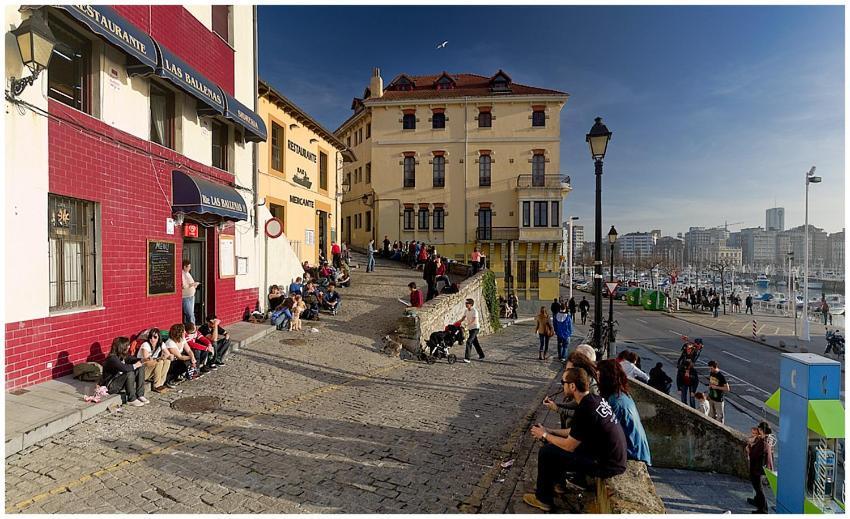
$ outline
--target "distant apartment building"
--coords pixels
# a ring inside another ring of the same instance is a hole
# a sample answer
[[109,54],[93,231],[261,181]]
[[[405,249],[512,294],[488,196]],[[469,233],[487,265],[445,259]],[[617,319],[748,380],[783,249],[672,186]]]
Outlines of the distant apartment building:
[[655,246],[656,237],[653,233],[647,232],[633,232],[618,237],[616,247],[619,256],[625,261],[635,261],[650,260]]
[[781,207],[766,209],[766,222],[765,231],[776,231],[780,232],[785,230],[784,225],[785,210]]
[[759,270],[769,265],[777,264],[776,243],[777,231],[765,230],[759,227],[741,229],[740,233],[732,233],[739,237],[739,243],[736,243],[730,238],[729,246],[738,247],[742,250],[742,260],[743,264],[754,269]]
[[845,231],[843,228],[842,231],[837,233],[833,233],[828,236],[828,257],[827,261],[828,269],[837,274],[843,275],[845,271]]
[[[808,241],[809,263],[811,272],[822,269],[827,264],[829,252],[827,233],[821,229],[809,224]],[[781,250],[793,252],[794,257],[793,264],[799,266],[804,265],[805,256],[804,251],[806,250],[805,241],[805,226],[803,225],[781,232],[777,240],[777,250]],[[779,247],[780,240],[783,245],[782,249]]]
[[704,257],[708,266],[719,263],[725,263],[729,266],[740,268],[742,265],[742,249],[740,248],[727,246],[720,242],[716,242],[709,245],[704,252]]
[[573,228],[572,244],[573,250],[573,257],[575,258],[580,257],[584,246],[584,225],[575,225],[574,223]]
[[708,247],[712,245],[727,246],[727,241],[731,235],[725,228],[716,228],[690,227],[687,233],[685,233],[685,263],[694,266],[701,266],[709,261]]
[[684,239],[674,237],[667,236],[656,239],[653,255],[655,261],[664,263],[668,266],[682,268],[684,265],[684,256],[685,246]]

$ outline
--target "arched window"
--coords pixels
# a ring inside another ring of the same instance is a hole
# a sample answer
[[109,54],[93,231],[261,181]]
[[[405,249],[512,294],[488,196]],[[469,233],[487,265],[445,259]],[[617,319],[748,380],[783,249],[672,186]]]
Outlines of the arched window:
[[479,186],[491,186],[491,159],[490,155],[481,155],[479,158]]
[[445,187],[445,156],[435,156],[432,161],[433,165],[433,187]]
[[532,159],[532,185],[535,187],[543,187],[545,184],[545,156],[541,153],[536,153]]

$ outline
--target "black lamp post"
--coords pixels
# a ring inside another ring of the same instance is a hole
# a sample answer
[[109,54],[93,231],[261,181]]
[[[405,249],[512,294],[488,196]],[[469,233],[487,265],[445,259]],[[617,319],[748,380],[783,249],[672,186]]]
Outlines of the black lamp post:
[[17,79],[12,77],[10,83],[11,97],[18,97],[28,85],[32,85],[42,70],[47,68],[52,55],[56,40],[47,23],[41,10],[35,11],[15,29],[11,31],[17,43],[22,63],[30,69],[31,74],[28,78]]
[[[613,325],[613,302],[616,291],[614,290],[609,290],[609,332],[608,355],[609,359],[615,357],[613,342],[614,344]],[[611,262],[610,269],[610,282],[614,283],[614,249],[618,234],[613,224],[608,234],[608,239],[610,246],[610,258]]]
[[603,168],[603,160],[606,153],[607,146],[612,134],[602,122],[601,117],[596,117],[595,123],[586,137],[586,141],[589,145],[592,157],[595,163],[596,191],[595,224],[594,288],[595,293],[594,306],[594,320],[593,324],[594,346],[597,352],[601,351],[602,297],[602,268],[601,245],[602,231],[601,184]]

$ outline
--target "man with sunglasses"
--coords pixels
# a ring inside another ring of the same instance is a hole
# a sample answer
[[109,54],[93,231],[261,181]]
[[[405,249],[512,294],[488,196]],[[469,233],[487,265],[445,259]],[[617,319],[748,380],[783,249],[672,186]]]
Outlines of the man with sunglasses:
[[522,497],[526,504],[547,512],[554,508],[555,485],[563,481],[566,473],[571,472],[581,476],[607,478],[621,474],[626,471],[627,447],[625,435],[610,406],[603,398],[589,393],[589,378],[581,368],[567,368],[563,376],[562,383],[565,396],[571,397],[579,404],[569,429],[549,430],[538,424],[531,428],[532,437],[545,441],[538,454],[538,473],[535,493],[527,493]]

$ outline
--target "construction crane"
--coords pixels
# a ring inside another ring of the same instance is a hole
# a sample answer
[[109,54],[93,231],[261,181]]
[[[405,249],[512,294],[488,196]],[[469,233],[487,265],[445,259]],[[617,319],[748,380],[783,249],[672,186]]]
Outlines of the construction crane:
[[726,221],[721,225],[717,225],[711,228],[713,228],[718,229],[722,227],[727,231],[729,226],[734,226],[743,224],[746,222],[741,221],[728,223],[730,222]]

